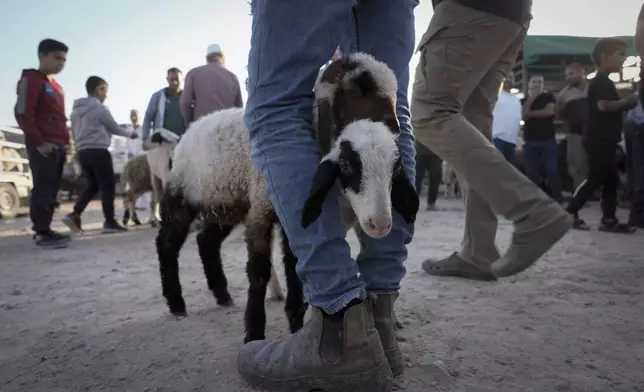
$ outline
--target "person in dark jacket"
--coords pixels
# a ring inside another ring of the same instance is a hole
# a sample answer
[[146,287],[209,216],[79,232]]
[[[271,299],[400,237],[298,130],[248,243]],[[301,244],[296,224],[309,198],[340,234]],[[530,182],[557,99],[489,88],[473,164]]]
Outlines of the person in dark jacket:
[[17,99],[14,110],[16,120],[25,135],[25,141],[33,183],[33,187],[30,199],[30,216],[35,234],[33,238],[35,245],[40,247],[59,248],[66,247],[71,236],[52,231],[51,226],[54,211],[58,204],[57,197],[60,187],[63,169],[66,159],[66,147],[69,142],[69,134],[66,124],[63,89],[53,77],[64,69],[69,47],[63,43],[52,39],[44,39],[39,44],[38,49],[39,65],[38,69],[24,69],[17,85]]
[[72,131],[79,162],[87,182],[87,186],[75,204],[73,212],[68,215],[62,220],[73,232],[82,232],[81,216],[88,204],[100,190],[104,217],[103,233],[107,233],[127,231],[115,219],[114,209],[115,187],[115,176],[111,154],[108,149],[113,135],[137,138],[139,134],[121,127],[114,119],[109,110],[103,103],[107,96],[108,86],[105,80],[96,76],[90,76],[86,83],[86,90],[89,97],[78,99],[74,102],[71,117]]
[[573,198],[567,208],[568,212],[574,216],[574,228],[581,230],[591,229],[578,214],[581,209],[595,191],[601,189],[602,194],[601,201],[602,217],[599,230],[608,232],[630,234],[637,229],[627,223],[620,223],[616,216],[617,200],[617,192],[619,181],[617,151],[618,143],[622,140],[623,120],[623,112],[635,108],[638,102],[638,96],[634,94],[626,98],[620,98],[617,90],[609,75],[614,72],[619,72],[626,57],[627,44],[623,40],[616,38],[604,38],[597,41],[592,53],[592,58],[597,67],[596,76],[590,81],[587,94],[588,110],[588,119],[585,130],[583,140],[589,163],[588,177],[576,191]]
[[423,182],[426,172],[429,176],[429,184],[427,196],[427,210],[436,210],[435,206],[442,177],[442,161],[439,157],[426,147],[417,141],[415,145],[416,151],[416,190],[419,196],[421,195]]

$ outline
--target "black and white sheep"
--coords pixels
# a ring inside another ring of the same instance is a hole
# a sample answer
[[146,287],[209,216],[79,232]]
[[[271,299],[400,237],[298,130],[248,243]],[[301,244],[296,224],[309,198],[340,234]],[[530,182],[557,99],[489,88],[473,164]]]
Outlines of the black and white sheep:
[[[192,222],[199,213],[203,214],[203,228],[196,238],[208,285],[219,305],[228,306],[233,304],[222,265],[221,248],[223,242],[238,224],[245,225],[245,236],[248,253],[247,274],[250,283],[245,318],[246,334],[244,342],[264,339],[266,318],[264,304],[267,286],[273,274],[271,261],[274,227],[278,220],[267,194],[264,180],[252,164],[247,128],[243,125],[243,109],[235,108],[217,112],[203,117],[192,124],[174,151],[173,165],[161,206],[161,225],[156,241],[159,259],[163,294],[172,314],[179,316],[186,315],[186,306],[182,296],[178,273],[178,256],[188,234]],[[282,247],[287,289],[285,309],[291,332],[295,332],[302,326],[306,309],[303,298],[302,285],[294,270],[297,260],[291,251],[286,237],[282,230]],[[274,276],[273,284],[279,284]]]
[[318,218],[327,194],[337,182],[340,186],[342,197],[340,204],[343,218],[346,224],[375,238],[385,237],[392,228],[392,208],[400,214],[407,223],[413,223],[419,208],[419,200],[414,188],[404,172],[397,142],[400,131],[396,110],[397,80],[393,72],[387,65],[364,53],[353,53],[332,62],[319,76],[315,86],[314,125],[316,139],[323,157],[314,177],[309,197],[304,205],[301,226],[307,227]]
[[[229,109],[208,115],[193,123],[175,150],[174,164],[163,201],[161,229],[157,238],[163,293],[173,314],[184,315],[186,311],[178,275],[178,255],[188,233],[191,222],[199,212],[205,213],[205,228],[196,238],[209,286],[221,306],[232,303],[222,265],[220,251],[222,242],[237,224],[245,223],[248,254],[247,272],[250,285],[245,317],[246,341],[264,339],[265,321],[264,297],[270,277],[272,229],[278,220],[266,192],[264,180],[252,164],[247,129],[243,125],[243,109]],[[316,84],[315,126],[317,139],[324,157],[315,175],[309,198],[303,207],[302,226],[308,226],[319,216],[323,202],[329,190],[338,180],[343,190],[347,223],[351,226],[357,217],[364,232],[373,237],[382,237],[388,233],[392,226],[391,206],[408,222],[413,222],[418,209],[418,198],[412,185],[404,174],[396,140],[400,131],[395,112],[396,79],[388,67],[365,54],[357,53],[332,63],[321,74]],[[288,291],[285,309],[292,333],[301,327],[306,307],[303,303],[301,283],[295,273],[296,260],[282,229],[282,243]]]

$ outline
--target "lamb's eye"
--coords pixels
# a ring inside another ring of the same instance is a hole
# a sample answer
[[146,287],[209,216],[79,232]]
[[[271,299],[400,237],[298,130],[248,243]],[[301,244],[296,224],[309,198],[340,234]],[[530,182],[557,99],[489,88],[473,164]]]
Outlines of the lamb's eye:
[[340,170],[341,171],[343,175],[351,175],[353,171],[353,170],[349,162],[345,160],[340,160],[338,163]]

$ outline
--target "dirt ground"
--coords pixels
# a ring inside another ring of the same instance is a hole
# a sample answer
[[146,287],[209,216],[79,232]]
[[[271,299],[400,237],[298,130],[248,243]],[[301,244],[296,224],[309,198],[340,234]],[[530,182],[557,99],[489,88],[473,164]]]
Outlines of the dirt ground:
[[[419,267],[424,258],[445,256],[459,246],[463,225],[463,208],[460,202],[439,200],[440,211],[420,213],[415,241],[411,244],[408,271],[397,310],[404,327],[401,347],[408,363],[407,378],[400,386],[408,391],[519,392],[644,392],[644,232],[629,237],[592,232],[572,232],[532,269],[519,276],[492,283],[469,282],[456,279],[429,277]],[[0,222],[0,390],[5,392],[146,391],[181,392],[188,391],[243,392],[251,390],[240,381],[235,368],[236,354],[243,337],[243,315],[247,285],[244,272],[245,248],[239,228],[224,245],[223,255],[231,292],[237,302],[234,308],[218,308],[206,286],[193,234],[189,239],[181,256],[181,278],[190,317],[178,320],[169,316],[161,294],[154,242],[155,230],[145,227],[123,234],[106,236],[91,230],[65,250],[49,251],[33,250],[26,217],[13,222]],[[279,337],[288,334],[282,303],[267,301],[268,337]],[[96,230],[100,225],[100,214],[94,202],[85,225]],[[502,221],[498,235],[501,248],[508,244],[510,225]],[[591,223],[599,221],[596,204],[582,211]],[[354,235],[349,234],[352,248],[357,251]]]

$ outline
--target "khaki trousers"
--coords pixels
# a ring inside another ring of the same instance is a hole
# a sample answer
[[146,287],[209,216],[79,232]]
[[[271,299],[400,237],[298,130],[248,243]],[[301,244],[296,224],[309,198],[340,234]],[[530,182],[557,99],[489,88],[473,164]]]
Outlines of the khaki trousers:
[[416,72],[411,102],[412,123],[416,139],[453,166],[463,184],[466,209],[465,231],[460,254],[464,259],[487,268],[500,257],[495,241],[499,214],[514,222],[521,220],[534,208],[550,202],[549,198],[504,158],[491,142],[492,114],[502,80],[509,72],[526,35],[527,27],[499,17],[463,6],[452,0],[445,0],[437,6],[430,24],[419,45],[421,56]]
[[583,145],[583,136],[578,134],[569,134],[567,137],[567,151],[568,171],[573,180],[574,187],[575,191],[588,176],[588,162],[585,148]]

